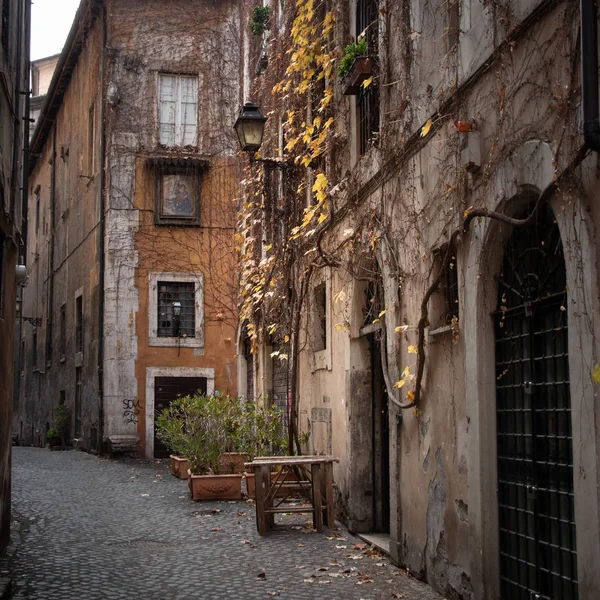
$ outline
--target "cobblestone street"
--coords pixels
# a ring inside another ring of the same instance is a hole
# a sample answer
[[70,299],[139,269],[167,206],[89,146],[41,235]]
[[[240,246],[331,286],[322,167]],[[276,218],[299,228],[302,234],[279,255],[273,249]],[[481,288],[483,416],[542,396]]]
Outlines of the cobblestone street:
[[151,600],[200,599],[205,600],[282,598],[287,599],[347,599],[404,598],[415,600],[441,599],[431,589],[406,575],[341,528],[319,534],[310,529],[305,519],[295,520],[284,516],[285,524],[262,539],[256,532],[254,505],[248,502],[191,502],[186,483],[173,477],[164,462],[154,464],[130,459],[119,462],[75,451],[55,452],[37,448],[15,447],[13,451],[13,519],[16,538],[20,538],[9,567],[15,599],[55,600],[138,599]]

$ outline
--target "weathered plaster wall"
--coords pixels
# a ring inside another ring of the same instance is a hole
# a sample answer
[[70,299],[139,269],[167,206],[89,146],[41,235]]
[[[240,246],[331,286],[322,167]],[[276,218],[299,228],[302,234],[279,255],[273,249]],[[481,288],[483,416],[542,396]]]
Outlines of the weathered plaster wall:
[[[414,372],[417,358],[406,349],[415,342],[421,301],[435,270],[435,254],[470,206],[498,206],[518,192],[518,181],[542,189],[540,173],[560,173],[581,143],[574,106],[577,98],[577,14],[573,4],[535,2],[469,3],[469,10],[457,2],[385,2],[380,13],[381,135],[363,157],[356,157],[356,99],[343,96],[336,85],[335,129],[327,169],[330,189],[346,179],[334,200],[337,213],[351,206],[323,246],[336,247],[342,234],[372,213],[381,215],[379,266],[383,274],[390,376],[395,382],[406,365]],[[490,312],[498,302],[490,285],[499,263],[489,262],[489,253],[502,251],[497,239],[492,252],[477,235],[460,239],[455,262],[459,283],[459,329],[426,334],[427,362],[419,411],[402,411],[402,425],[396,425],[398,410],[390,406],[391,547],[393,559],[421,576],[450,598],[498,598],[497,482],[495,478],[495,376]],[[308,449],[341,457],[335,472],[340,512],[352,528],[369,527],[370,499],[355,494],[369,474],[369,448],[370,372],[367,347],[356,330],[351,277],[341,269],[331,277],[331,299],[343,290],[348,300],[332,304],[330,365],[315,371],[310,336],[310,302],[305,306],[299,384],[301,428],[311,425]],[[592,598],[598,585],[589,557],[599,557],[597,528],[585,525],[597,521],[599,504],[594,483],[598,474],[597,434],[599,419],[590,377],[599,350],[581,331],[571,332],[574,411],[574,430],[588,431],[587,442],[576,453],[575,476],[580,592]],[[595,307],[598,297],[598,210],[591,200],[599,189],[591,170],[597,162],[593,156],[584,167],[585,195],[567,185],[553,203],[559,213],[568,272],[580,273],[573,304],[587,309],[568,308],[575,324],[583,317],[590,337],[599,338]],[[272,38],[267,71],[254,79],[254,94],[265,112],[275,111],[267,126],[264,156],[276,155],[278,108],[269,91],[283,73],[279,56],[285,55],[285,34]],[[456,130],[454,120],[474,121],[481,137],[482,170],[468,175],[464,168],[460,145],[465,141]],[[349,40],[351,2],[334,2],[340,51]],[[524,180],[520,149],[530,141],[537,146],[532,169],[536,176]],[[516,157],[500,188],[491,184],[510,156]],[[441,319],[439,300],[430,302],[429,329]],[[331,408],[331,428],[311,422]],[[500,52],[487,70],[476,71],[496,51]],[[420,132],[427,119],[434,119],[430,133],[421,137]],[[554,140],[548,151],[542,149],[539,140]],[[406,332],[393,333],[398,325],[407,325]],[[253,71],[251,38],[248,63]],[[394,271],[402,276],[400,282],[391,278]],[[528,19],[533,9],[542,11]]]
[[[53,127],[46,139],[29,181],[29,238],[27,262],[30,273],[30,283],[23,294],[23,316],[42,318],[42,326],[35,328],[29,321],[23,324],[23,354],[21,394],[12,427],[23,443],[44,445],[46,429],[52,426],[54,410],[63,391],[66,403],[71,409],[72,424],[70,435],[74,435],[76,368],[81,368],[81,435],[80,448],[90,449],[93,435],[97,435],[100,425],[97,370],[99,329],[98,322],[99,283],[98,254],[101,249],[99,226],[101,205],[100,178],[101,167],[99,150],[101,89],[99,79],[101,55],[101,24],[96,20],[86,39],[78,62],[74,67]],[[82,294],[83,312],[83,353],[76,353],[76,317],[75,298],[78,293]],[[90,156],[90,108],[95,106],[93,160]],[[66,310],[64,353],[61,349],[61,308],[65,304]],[[36,189],[40,195],[39,218],[36,203]],[[37,331],[37,347],[33,347],[33,332]],[[37,358],[37,369],[33,368],[34,352]]]
[[[159,366],[208,367],[215,368],[215,388],[233,393],[237,390],[234,361],[236,315],[230,289],[234,279],[233,242],[234,199],[239,176],[232,128],[239,100],[241,80],[240,65],[239,3],[232,0],[224,2],[178,2],[112,0],[108,2],[108,100],[107,127],[109,176],[107,182],[107,238],[105,340],[105,394],[106,436],[117,435],[138,436],[138,451],[144,452],[145,420],[124,418],[124,401],[133,402],[139,415],[144,413],[146,389],[146,368]],[[199,272],[204,274],[205,349],[148,347],[148,274],[152,272]],[[156,173],[147,163],[151,155],[176,153],[184,150],[187,155],[209,159],[209,169],[201,178],[201,228],[155,227],[153,223],[156,191]],[[199,75],[198,146],[178,150],[162,148],[158,142],[158,76],[160,72]],[[227,298],[219,296],[221,288],[229,289]]]

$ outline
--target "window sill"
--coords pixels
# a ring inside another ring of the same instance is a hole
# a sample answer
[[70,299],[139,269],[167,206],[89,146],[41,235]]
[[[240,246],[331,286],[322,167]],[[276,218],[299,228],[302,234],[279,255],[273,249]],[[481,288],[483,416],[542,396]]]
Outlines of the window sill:
[[203,348],[204,346],[203,340],[196,338],[187,338],[167,337],[151,336],[147,345],[158,347],[169,347],[192,348]]
[[445,325],[441,327],[437,327],[434,329],[430,329],[429,331],[429,335],[430,337],[434,337],[438,335],[441,335],[448,332],[452,333],[452,325]]

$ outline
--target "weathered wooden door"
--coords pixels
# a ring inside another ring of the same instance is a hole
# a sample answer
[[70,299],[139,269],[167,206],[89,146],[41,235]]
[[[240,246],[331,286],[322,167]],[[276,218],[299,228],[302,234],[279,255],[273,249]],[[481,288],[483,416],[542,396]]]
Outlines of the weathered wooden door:
[[[207,389],[207,379],[202,377],[155,377],[155,413],[159,412],[170,405],[172,401],[179,397],[196,394],[197,392],[206,393]],[[169,456],[170,452],[162,442],[157,438],[155,427],[154,444],[154,458],[165,458]]]
[[505,250],[502,272],[499,281],[499,303],[496,315],[497,441],[501,600],[574,600],[578,598],[574,504],[572,433],[569,375],[566,274],[560,232],[549,207],[539,217],[534,226],[514,230]]

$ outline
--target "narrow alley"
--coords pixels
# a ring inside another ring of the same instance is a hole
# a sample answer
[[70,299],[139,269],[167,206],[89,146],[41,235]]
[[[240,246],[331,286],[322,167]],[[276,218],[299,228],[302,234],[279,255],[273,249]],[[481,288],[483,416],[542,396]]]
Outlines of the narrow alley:
[[260,599],[274,597],[289,599],[355,599],[406,598],[412,600],[432,600],[442,598],[428,587],[408,576],[342,528],[320,534],[305,526],[306,520],[283,516],[287,523],[263,538],[256,533],[254,504],[247,502],[191,502],[186,482],[172,477],[165,461],[111,460],[76,451],[56,452],[32,447],[17,447],[13,449],[14,477],[13,543],[16,547],[9,566],[13,583],[13,600],[93,600]]

